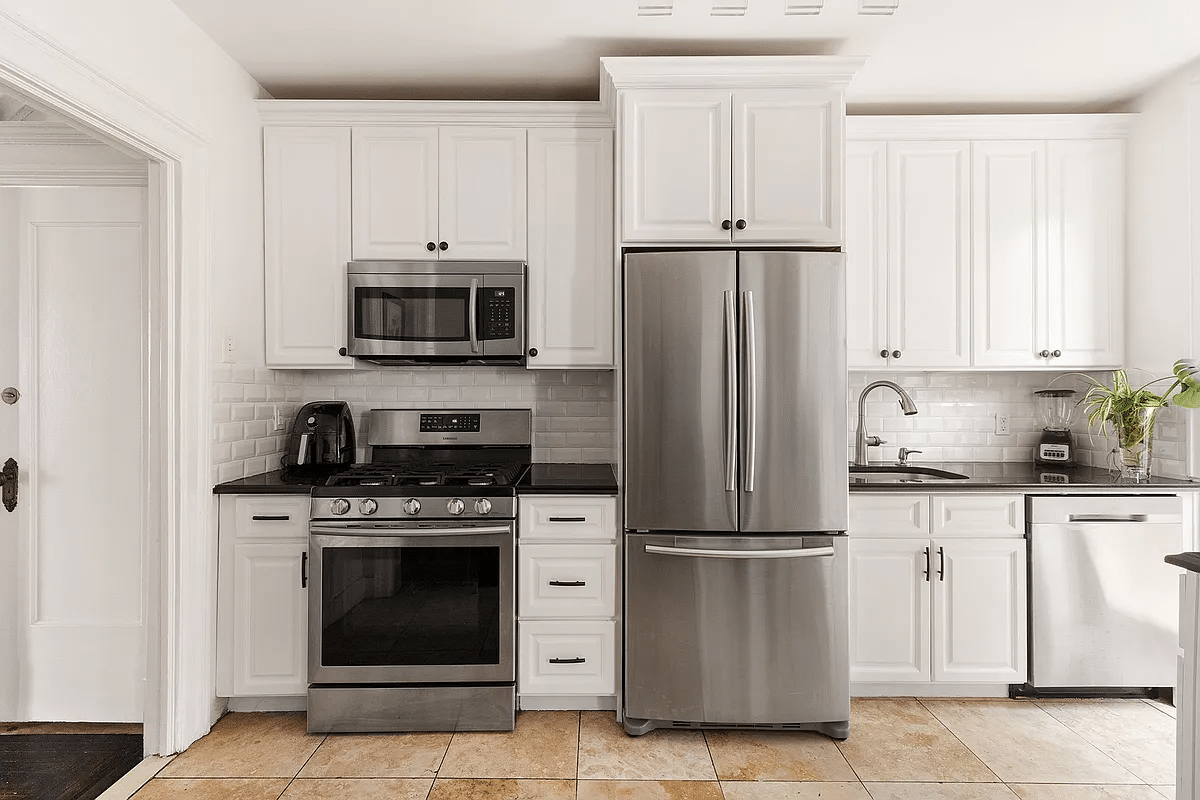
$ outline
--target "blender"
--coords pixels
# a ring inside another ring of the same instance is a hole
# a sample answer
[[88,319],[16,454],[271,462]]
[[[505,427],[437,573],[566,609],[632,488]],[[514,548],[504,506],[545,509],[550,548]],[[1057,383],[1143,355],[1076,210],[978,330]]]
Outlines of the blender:
[[1073,437],[1070,431],[1070,425],[1076,406],[1073,398],[1076,392],[1070,389],[1045,389],[1034,392],[1043,428],[1035,453],[1035,464],[1046,466],[1070,467],[1075,465]]

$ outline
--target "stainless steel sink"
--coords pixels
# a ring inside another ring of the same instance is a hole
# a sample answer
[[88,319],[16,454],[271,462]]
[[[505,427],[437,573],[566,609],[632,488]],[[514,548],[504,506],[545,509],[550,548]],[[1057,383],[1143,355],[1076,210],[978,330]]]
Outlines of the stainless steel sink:
[[850,483],[936,483],[969,480],[969,476],[936,468],[911,465],[902,466],[896,465],[863,466],[849,465]]

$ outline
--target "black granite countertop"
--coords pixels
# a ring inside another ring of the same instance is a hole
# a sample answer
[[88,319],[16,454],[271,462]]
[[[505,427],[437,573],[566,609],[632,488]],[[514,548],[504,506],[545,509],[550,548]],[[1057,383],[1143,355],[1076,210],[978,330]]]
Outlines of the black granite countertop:
[[1167,556],[1165,558],[1166,563],[1183,568],[1190,571],[1200,573],[1200,552],[1186,552]]
[[311,476],[296,477],[281,470],[273,471],[218,484],[213,489],[214,494],[309,494],[314,486],[324,484],[325,479]]
[[1024,462],[913,462],[908,466],[933,468],[967,475],[969,480],[900,482],[870,482],[850,473],[850,492],[884,492],[907,491],[941,492],[995,490],[1019,491],[1025,493],[1100,492],[1141,493],[1161,491],[1200,491],[1200,481],[1154,476],[1145,482],[1133,482],[1105,469],[1082,466],[1067,468],[1045,468]]

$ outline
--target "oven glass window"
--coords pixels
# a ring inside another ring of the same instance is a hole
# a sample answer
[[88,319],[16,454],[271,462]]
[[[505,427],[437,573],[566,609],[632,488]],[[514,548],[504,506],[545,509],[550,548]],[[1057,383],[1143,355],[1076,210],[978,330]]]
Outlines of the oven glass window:
[[470,305],[470,288],[430,287],[389,288],[379,287],[354,287],[355,309],[354,318],[355,336],[360,339],[427,342],[442,341],[469,341],[468,313]]
[[441,548],[399,547],[340,547],[322,549],[322,663],[327,666],[485,665],[500,664],[500,548],[493,546]]

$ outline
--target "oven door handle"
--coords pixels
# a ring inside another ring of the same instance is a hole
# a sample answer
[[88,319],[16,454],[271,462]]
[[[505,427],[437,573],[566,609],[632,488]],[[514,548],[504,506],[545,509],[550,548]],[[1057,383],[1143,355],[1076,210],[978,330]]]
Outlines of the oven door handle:
[[469,304],[468,314],[471,351],[474,354],[479,352],[478,324],[477,320],[479,283],[478,279],[472,277],[470,285]]
[[371,536],[388,533],[401,533],[424,537],[485,535],[512,533],[512,526],[495,526],[452,528],[438,528],[395,526],[383,524],[366,525],[351,523],[324,522],[319,524],[310,524],[309,531],[313,534],[320,534],[344,536]]

